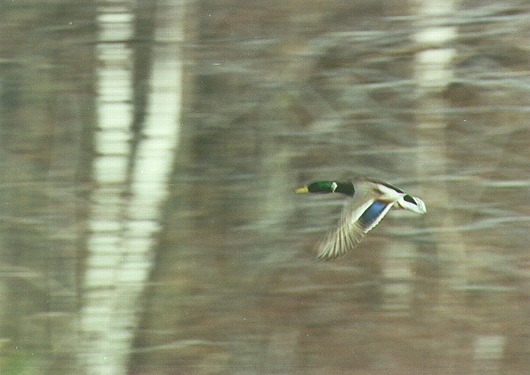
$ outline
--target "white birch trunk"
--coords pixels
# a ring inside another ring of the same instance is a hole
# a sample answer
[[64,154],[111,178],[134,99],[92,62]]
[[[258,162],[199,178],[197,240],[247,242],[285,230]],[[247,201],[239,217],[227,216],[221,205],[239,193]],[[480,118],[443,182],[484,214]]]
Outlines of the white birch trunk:
[[[125,42],[133,36],[134,15],[132,11],[134,2],[108,2],[100,7],[98,21],[100,27],[98,101],[99,123],[95,144],[98,153],[94,161],[94,179],[97,184],[92,196],[91,229],[88,244],[88,255],[84,280],[83,305],[81,313],[82,361],[88,374],[125,374],[138,320],[138,299],[148,279],[153,257],[154,234],[159,230],[160,208],[167,195],[167,182],[178,142],[180,123],[181,89],[181,60],[179,43],[183,36],[183,24],[180,18],[182,8],[178,2],[171,4],[160,4],[155,36],[155,43],[146,121],[136,150],[130,147],[133,106],[133,81],[132,50]],[[126,169],[133,164],[133,169],[129,177]]]
[[[419,137],[419,173],[425,181],[426,190],[423,194],[428,207],[429,212],[426,217],[429,222],[429,227],[442,228],[455,227],[454,218],[451,212],[451,202],[446,181],[433,180],[432,177],[447,175],[448,147],[445,136],[448,121],[443,114],[443,110],[447,105],[446,101],[440,97],[442,92],[451,81],[453,73],[452,68],[452,61],[456,51],[446,47],[456,36],[456,27],[446,25],[456,10],[455,0],[419,0],[419,14],[421,22],[416,38],[421,50],[416,56],[416,81],[421,97],[417,110],[417,129]],[[444,279],[449,282],[445,287],[454,291],[461,288],[466,283],[465,254],[465,248],[463,240],[458,232],[448,234],[442,233],[432,235],[439,236],[436,241],[440,257],[450,265],[447,270],[450,274]]]
[[[429,206],[428,221],[431,228],[458,228],[455,217],[452,212],[452,203],[447,182],[435,178],[439,176],[448,175],[449,169],[446,163],[449,159],[448,146],[446,134],[448,121],[443,114],[447,104],[445,100],[440,98],[447,85],[451,82],[453,74],[452,62],[456,52],[453,48],[446,47],[456,38],[457,31],[455,26],[450,26],[451,20],[457,13],[457,0],[419,0],[420,29],[416,36],[417,43],[424,49],[416,55],[416,81],[422,97],[417,113],[420,154],[418,159],[420,172],[425,182],[426,190],[423,195]],[[436,241],[438,257],[443,262],[442,291],[439,303],[439,312],[445,317],[458,321],[466,319],[466,303],[463,294],[468,281],[466,246],[465,240],[459,231],[455,229],[454,231],[439,231],[433,235],[438,237]],[[501,359],[505,338],[495,336],[491,340],[480,335],[475,341],[475,367],[483,370],[483,366],[478,362],[487,357],[489,368],[499,369],[499,363],[491,364]],[[457,366],[459,347],[455,345],[454,351],[448,354],[453,365]]]

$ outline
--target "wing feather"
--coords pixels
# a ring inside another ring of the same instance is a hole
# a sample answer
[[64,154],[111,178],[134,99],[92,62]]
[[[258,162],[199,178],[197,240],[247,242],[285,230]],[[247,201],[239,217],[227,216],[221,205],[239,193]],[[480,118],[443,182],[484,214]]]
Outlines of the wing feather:
[[372,189],[366,189],[367,191],[362,195],[357,195],[349,201],[343,210],[338,228],[329,233],[321,246],[317,257],[320,259],[332,259],[342,255],[356,247],[366,234],[376,226],[394,205],[395,201],[381,201],[376,199],[380,194]]

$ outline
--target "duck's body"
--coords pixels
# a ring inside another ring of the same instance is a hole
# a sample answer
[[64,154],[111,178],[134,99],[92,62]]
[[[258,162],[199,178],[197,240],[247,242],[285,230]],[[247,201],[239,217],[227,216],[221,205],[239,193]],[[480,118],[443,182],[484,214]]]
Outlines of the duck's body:
[[375,227],[389,211],[393,207],[402,208],[417,213],[422,214],[426,212],[425,204],[421,199],[411,196],[400,189],[387,183],[373,179],[365,178],[358,178],[351,182],[318,181],[294,190],[298,193],[343,193],[351,198],[346,204],[341,216],[339,227],[328,235],[327,239],[323,242],[318,255],[319,259],[330,259],[335,258],[347,252],[355,247],[369,231]]

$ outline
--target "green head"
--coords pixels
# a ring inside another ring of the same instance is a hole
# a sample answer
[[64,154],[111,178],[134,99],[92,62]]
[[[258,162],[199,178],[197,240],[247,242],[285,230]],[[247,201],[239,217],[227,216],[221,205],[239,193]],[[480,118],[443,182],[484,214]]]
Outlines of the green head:
[[341,193],[346,195],[353,196],[354,192],[354,188],[351,182],[320,181],[319,181],[317,181],[296,189],[295,192],[298,193]]

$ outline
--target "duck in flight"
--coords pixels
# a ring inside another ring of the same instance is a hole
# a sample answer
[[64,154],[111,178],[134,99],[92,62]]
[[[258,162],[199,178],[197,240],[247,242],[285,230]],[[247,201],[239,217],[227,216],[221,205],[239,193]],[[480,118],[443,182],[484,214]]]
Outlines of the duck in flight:
[[317,258],[326,260],[335,258],[342,255],[356,247],[363,237],[379,223],[389,211],[393,207],[404,209],[420,214],[426,213],[425,203],[420,199],[410,195],[399,188],[385,182],[369,178],[359,178],[349,182],[321,181],[314,182],[296,189],[295,193],[340,193],[350,197],[344,207],[338,228],[332,231],[321,245]]

